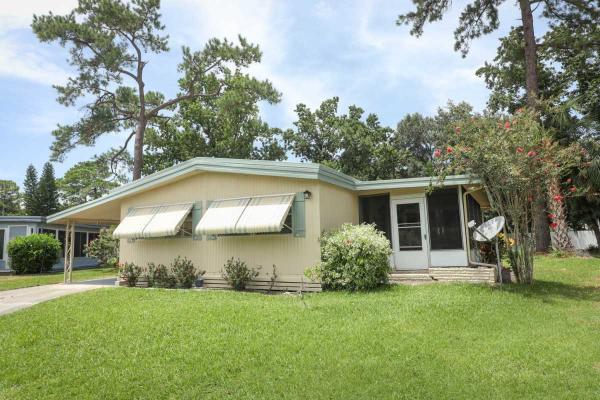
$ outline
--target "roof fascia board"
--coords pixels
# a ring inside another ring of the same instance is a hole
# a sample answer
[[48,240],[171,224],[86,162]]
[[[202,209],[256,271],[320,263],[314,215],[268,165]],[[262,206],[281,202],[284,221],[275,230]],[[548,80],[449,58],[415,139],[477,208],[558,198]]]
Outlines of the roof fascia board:
[[[47,224],[66,218],[72,214],[88,210],[95,207],[139,192],[156,186],[178,177],[198,171],[203,172],[219,172],[282,177],[300,179],[319,180],[351,190],[363,191],[367,190],[388,189],[429,186],[431,181],[430,177],[374,181],[361,181],[328,167],[313,163],[286,162],[213,158],[195,158],[173,166],[117,188],[100,198],[62,211],[47,217]],[[474,183],[473,179],[464,175],[446,177],[445,185],[453,185]]]
[[356,186],[357,191],[392,189],[413,188],[434,186],[435,187],[469,184],[477,184],[481,182],[467,175],[454,175],[452,176],[447,176],[442,182],[438,182],[434,176],[434,178],[428,177],[410,178],[389,180],[369,181],[359,181]]

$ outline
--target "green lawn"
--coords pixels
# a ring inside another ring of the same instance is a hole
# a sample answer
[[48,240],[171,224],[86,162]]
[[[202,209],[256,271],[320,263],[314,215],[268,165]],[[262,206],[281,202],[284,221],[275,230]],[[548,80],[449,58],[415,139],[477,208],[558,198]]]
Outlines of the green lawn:
[[421,286],[396,286],[388,290],[365,294],[323,293],[303,297],[222,291],[180,291],[108,288],[61,298],[0,318],[0,399],[129,398],[308,398],[315,399],[348,398],[555,399],[600,399],[600,259],[562,259],[540,258],[537,264],[537,283],[531,287],[496,288],[465,284],[437,284]]
[[[59,283],[63,282],[64,278],[63,272],[53,272],[53,273],[29,275],[18,275],[0,276],[0,291],[26,287],[27,287]],[[91,268],[87,269],[82,269],[74,270],[72,274],[72,279],[74,282],[92,279],[116,277],[115,269],[111,268]]]

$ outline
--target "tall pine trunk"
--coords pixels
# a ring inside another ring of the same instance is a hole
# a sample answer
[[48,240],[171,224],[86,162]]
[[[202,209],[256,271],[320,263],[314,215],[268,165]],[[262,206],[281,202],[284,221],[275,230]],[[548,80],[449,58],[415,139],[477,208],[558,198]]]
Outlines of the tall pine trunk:
[[568,229],[569,229],[566,218],[566,207],[561,195],[560,186],[558,177],[551,177],[548,183],[548,203],[550,211],[553,214],[554,246],[557,250],[566,251],[573,251],[574,247],[568,235]]
[[[530,0],[519,0],[522,20],[523,34],[524,41],[525,73],[527,100],[528,106],[533,109],[538,109],[538,104],[539,90],[537,68],[537,48],[534,31],[533,16],[531,8]],[[535,204],[534,214],[536,230],[535,232],[536,248],[537,251],[544,252],[550,248],[551,242],[550,232],[545,212],[545,207],[544,190],[542,190]]]
[[134,150],[133,180],[137,180],[141,178],[141,174],[143,163],[143,152],[144,136],[146,125],[146,121],[144,118],[140,118],[136,131],[135,137]]

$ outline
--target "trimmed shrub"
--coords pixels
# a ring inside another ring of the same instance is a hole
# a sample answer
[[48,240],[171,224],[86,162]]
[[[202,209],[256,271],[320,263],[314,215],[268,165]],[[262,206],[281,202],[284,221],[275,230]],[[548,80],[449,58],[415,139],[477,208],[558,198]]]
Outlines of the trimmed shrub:
[[101,266],[115,268],[118,266],[119,248],[119,239],[114,238],[112,234],[114,227],[110,229],[101,229],[98,237],[87,245],[85,251],[86,256],[98,259]]
[[59,241],[51,235],[43,234],[33,234],[33,235],[17,237],[8,243],[8,254],[10,258],[10,266],[17,274],[38,273],[48,272],[58,260],[61,250],[61,245]]
[[258,276],[259,272],[256,270],[248,267],[247,264],[239,259],[234,259],[232,256],[225,264],[222,273],[222,277],[230,284],[233,289],[238,291],[245,290],[247,283]]
[[205,271],[201,271],[197,270],[191,260],[178,256],[171,265],[171,271],[175,280],[177,287],[184,288],[193,288],[194,283],[198,276],[204,275]]
[[321,262],[316,266],[307,270],[304,275],[315,280],[320,280],[324,289],[339,290],[349,290],[353,291],[373,289],[388,283],[390,270],[389,257],[392,251],[389,240],[384,236],[383,232],[377,230],[374,225],[364,224],[359,225],[345,224],[339,230],[323,234],[320,240],[321,246]]
[[132,263],[125,263],[119,266],[120,275],[127,283],[128,287],[135,287],[138,280],[143,270],[138,266]]
[[148,279],[149,287],[164,288],[175,288],[177,284],[175,277],[170,272],[168,268],[164,264],[160,264],[156,265],[153,263],[148,263]]

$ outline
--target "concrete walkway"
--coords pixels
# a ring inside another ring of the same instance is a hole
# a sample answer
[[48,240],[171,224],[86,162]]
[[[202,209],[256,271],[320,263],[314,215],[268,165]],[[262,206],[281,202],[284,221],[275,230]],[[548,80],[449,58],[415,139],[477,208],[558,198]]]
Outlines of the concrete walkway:
[[30,307],[36,304],[53,299],[75,293],[83,292],[103,287],[114,287],[114,278],[111,285],[110,281],[104,280],[89,281],[66,285],[62,284],[55,284],[38,286],[4,291],[0,291],[0,315],[7,314],[25,308]]

